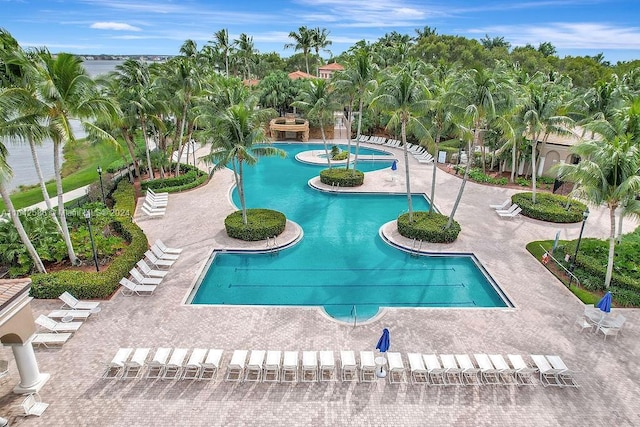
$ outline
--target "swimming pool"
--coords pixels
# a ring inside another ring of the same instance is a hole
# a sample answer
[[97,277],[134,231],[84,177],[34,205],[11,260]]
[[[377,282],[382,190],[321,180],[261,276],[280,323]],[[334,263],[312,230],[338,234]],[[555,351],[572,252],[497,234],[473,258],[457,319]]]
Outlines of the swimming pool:
[[[279,210],[304,229],[304,238],[296,245],[273,254],[215,253],[197,284],[191,303],[200,304],[322,306],[329,315],[339,320],[352,321],[356,312],[358,320],[374,317],[381,307],[506,307],[511,306],[473,256],[415,256],[390,247],[378,235],[379,228],[406,210],[406,194],[325,193],[310,188],[306,183],[324,167],[300,163],[294,159],[298,152],[319,148],[314,144],[279,145],[288,153],[287,159],[261,158],[255,168],[245,168],[247,207],[261,207]],[[392,157],[385,161],[359,161],[358,170],[369,171],[391,167]],[[413,195],[414,210],[427,210],[430,204],[424,196]],[[361,150],[365,154],[374,154],[374,150]],[[237,195],[234,191],[234,201],[238,206]]]

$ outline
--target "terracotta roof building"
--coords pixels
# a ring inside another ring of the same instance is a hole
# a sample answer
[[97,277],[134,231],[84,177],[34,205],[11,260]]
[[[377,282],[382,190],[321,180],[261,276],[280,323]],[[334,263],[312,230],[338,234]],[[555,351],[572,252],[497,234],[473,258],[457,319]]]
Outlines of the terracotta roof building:
[[313,78],[315,77],[305,72],[298,70],[299,71],[295,71],[288,74],[288,76],[291,80],[295,80],[305,78]]
[[339,71],[344,70],[344,67],[338,63],[334,62],[325,65],[318,68],[319,77],[325,79],[330,79],[336,71]]

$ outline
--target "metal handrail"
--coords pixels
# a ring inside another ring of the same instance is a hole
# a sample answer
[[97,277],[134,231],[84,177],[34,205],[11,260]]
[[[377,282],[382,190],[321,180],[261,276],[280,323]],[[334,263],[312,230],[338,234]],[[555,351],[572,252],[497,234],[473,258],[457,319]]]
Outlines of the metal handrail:
[[[578,285],[581,286],[580,283],[579,279],[569,270],[561,264],[561,262],[556,259],[549,251],[541,245],[539,245],[556,264],[560,267],[571,277],[573,277],[573,281],[574,279]],[[567,287],[569,288],[568,284]]]

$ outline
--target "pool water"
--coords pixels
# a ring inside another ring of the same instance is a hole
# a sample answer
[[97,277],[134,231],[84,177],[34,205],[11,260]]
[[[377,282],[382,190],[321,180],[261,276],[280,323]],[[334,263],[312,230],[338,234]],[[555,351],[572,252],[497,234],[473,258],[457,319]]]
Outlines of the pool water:
[[[415,256],[391,247],[382,241],[377,231],[383,224],[393,220],[407,209],[407,194],[345,194],[327,193],[311,189],[306,182],[325,167],[303,164],[295,160],[295,155],[304,150],[319,149],[317,144],[278,145],[288,153],[287,158],[261,158],[255,167],[245,169],[245,183],[247,208],[258,207],[279,210],[303,228],[304,239],[295,246],[271,254],[215,253],[190,303],[200,304],[322,306],[330,316],[344,321],[361,320],[374,317],[381,307],[508,307],[490,279],[471,256]],[[358,170],[369,171],[386,168],[391,175],[392,156],[388,160],[358,161]],[[412,199],[414,210],[427,210],[430,204],[424,196],[414,195]],[[375,150],[360,148],[362,154],[381,154]],[[234,202],[239,206],[235,190]]]

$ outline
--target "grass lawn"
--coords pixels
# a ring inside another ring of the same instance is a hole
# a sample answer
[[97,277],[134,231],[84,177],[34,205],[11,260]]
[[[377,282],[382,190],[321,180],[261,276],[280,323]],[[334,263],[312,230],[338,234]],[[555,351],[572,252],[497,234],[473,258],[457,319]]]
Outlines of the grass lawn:
[[[97,167],[101,166],[104,170],[108,164],[122,157],[116,151],[112,144],[105,142],[94,144],[93,145],[83,140],[77,142],[73,148],[65,150],[64,154],[63,175],[62,185],[65,192],[84,186],[98,180]],[[20,209],[37,203],[43,201],[43,197],[39,185],[38,185],[11,195],[11,199],[16,209]],[[49,194],[52,198],[56,196],[55,183],[53,180],[46,185]],[[4,203],[0,201],[0,212],[6,209]]]

